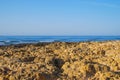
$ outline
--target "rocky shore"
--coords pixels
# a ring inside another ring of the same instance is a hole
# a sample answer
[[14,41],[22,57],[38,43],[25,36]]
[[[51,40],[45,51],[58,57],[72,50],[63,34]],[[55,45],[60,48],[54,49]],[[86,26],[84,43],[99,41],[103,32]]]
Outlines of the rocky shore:
[[0,80],[120,80],[120,41],[106,41],[102,42],[56,42],[46,43],[28,44],[24,44],[5,46],[0,46]]

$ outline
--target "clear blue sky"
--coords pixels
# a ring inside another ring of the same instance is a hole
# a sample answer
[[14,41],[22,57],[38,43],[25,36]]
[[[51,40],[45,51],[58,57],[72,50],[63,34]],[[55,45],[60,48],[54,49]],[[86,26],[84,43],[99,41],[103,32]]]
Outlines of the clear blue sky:
[[120,0],[0,0],[0,35],[120,35]]

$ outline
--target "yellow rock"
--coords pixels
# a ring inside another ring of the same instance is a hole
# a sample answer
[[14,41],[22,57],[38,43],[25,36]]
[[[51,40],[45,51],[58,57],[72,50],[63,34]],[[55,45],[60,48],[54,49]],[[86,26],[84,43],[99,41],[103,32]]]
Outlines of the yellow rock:
[[[38,80],[82,80],[112,80],[112,79],[116,80],[120,80],[120,71],[119,73],[120,65],[120,41],[105,41],[103,42],[60,42],[46,43],[32,44],[5,46],[1,46],[0,49],[0,80],[8,79],[11,80],[18,80],[19,78],[22,80],[29,80],[33,79]],[[45,74],[47,75],[42,75]]]
[[4,80],[4,78],[2,77],[0,77],[0,80]]
[[14,76],[10,76],[9,79],[10,80],[16,80]]

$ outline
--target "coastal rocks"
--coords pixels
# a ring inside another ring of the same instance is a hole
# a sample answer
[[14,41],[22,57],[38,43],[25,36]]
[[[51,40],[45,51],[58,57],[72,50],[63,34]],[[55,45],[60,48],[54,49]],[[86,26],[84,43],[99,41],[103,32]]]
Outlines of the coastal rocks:
[[97,72],[94,77],[93,77],[89,80],[120,80],[120,74],[112,72],[104,72],[106,73]]
[[100,73],[109,72],[110,71],[110,67],[108,67],[108,66],[97,63],[90,62],[86,62],[78,61],[80,62],[76,61],[72,63],[67,62],[62,66],[63,72],[64,74],[69,76],[71,78],[75,78],[80,79],[78,78],[87,79],[93,77],[94,77],[97,72],[102,72]]
[[1,46],[0,49],[0,80],[120,80],[120,41],[105,41],[103,42],[61,42],[45,43],[29,44],[25,44],[6,46]]
[[20,60],[23,62],[29,62],[34,61],[34,58],[36,57],[33,57],[29,56],[31,57],[27,56],[26,57],[22,57]]

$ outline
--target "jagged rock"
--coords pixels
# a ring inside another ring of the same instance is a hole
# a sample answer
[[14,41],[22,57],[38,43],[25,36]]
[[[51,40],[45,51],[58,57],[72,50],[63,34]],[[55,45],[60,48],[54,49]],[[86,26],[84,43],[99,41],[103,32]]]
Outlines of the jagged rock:
[[106,41],[104,42],[59,42],[47,43],[29,44],[25,44],[6,46],[1,46],[0,49],[0,80],[120,80],[120,41]]

